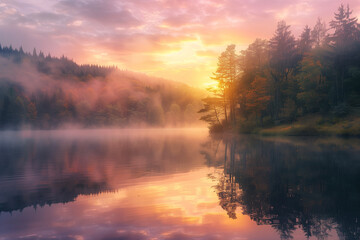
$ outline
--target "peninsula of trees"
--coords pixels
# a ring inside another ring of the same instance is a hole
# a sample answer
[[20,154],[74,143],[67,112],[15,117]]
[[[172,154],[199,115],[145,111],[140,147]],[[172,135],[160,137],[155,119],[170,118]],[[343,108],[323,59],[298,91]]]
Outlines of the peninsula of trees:
[[208,89],[211,95],[203,100],[205,107],[198,112],[203,114],[201,119],[208,122],[211,131],[223,131],[229,129],[242,132],[256,132],[265,133],[281,132],[292,135],[331,133],[343,135],[360,135],[359,111],[360,103],[360,25],[348,6],[341,5],[328,25],[319,18],[313,27],[305,26],[299,38],[295,38],[285,21],[280,21],[274,34],[270,40],[257,39],[244,50],[237,54],[234,45],[229,45],[223,53],[218,57],[218,67],[211,78],[217,82],[217,86]]

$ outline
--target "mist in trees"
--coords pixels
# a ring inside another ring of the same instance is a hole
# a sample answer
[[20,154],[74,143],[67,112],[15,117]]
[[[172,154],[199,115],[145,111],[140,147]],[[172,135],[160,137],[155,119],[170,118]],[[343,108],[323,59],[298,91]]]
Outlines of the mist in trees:
[[243,132],[251,131],[255,128],[272,126],[284,123],[291,123],[300,117],[312,114],[320,114],[328,119],[332,116],[339,117],[345,116],[358,106],[360,102],[360,27],[356,18],[352,16],[352,12],[348,6],[340,5],[332,20],[328,25],[318,18],[313,27],[306,25],[298,38],[294,36],[289,25],[284,21],[279,22],[272,38],[268,40],[262,39],[257,39],[244,50],[237,53],[234,45],[230,45],[218,58],[218,67],[212,78],[217,82],[217,86],[209,90],[211,96],[204,100],[204,107],[200,112],[204,114],[202,120],[208,122],[211,130],[215,131],[238,128]]
[[177,82],[173,82],[111,67],[107,67],[95,65],[79,65],[65,57],[58,58],[47,55],[34,49],[32,54],[24,52],[22,48],[0,47],[0,128],[5,129],[34,128],[48,129],[62,127],[66,125],[81,127],[144,127],[151,126],[162,127],[167,126],[176,127],[202,125],[196,112],[202,107],[201,98],[205,95],[202,91]]

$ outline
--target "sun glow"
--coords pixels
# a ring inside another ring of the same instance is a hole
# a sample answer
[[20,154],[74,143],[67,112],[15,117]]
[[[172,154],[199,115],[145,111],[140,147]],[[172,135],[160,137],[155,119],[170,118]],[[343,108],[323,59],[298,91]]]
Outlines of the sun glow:
[[206,90],[207,89],[212,89],[217,90],[218,88],[218,83],[215,81],[210,81],[212,82],[208,82],[203,84]]

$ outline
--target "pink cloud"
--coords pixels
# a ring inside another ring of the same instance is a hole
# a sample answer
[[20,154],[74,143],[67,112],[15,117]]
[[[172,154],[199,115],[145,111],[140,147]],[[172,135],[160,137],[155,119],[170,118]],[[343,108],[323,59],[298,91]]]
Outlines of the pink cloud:
[[[126,59],[133,59],[136,54],[148,54],[146,62],[160,66],[162,61],[157,60],[155,54],[164,54],[168,52],[181,51],[184,47],[183,42],[200,40],[203,45],[193,49],[193,56],[199,56],[196,51],[202,51],[206,45],[217,46],[219,49],[230,43],[245,46],[258,38],[270,38],[275,30],[278,21],[284,19],[290,26],[296,37],[299,35],[305,25],[314,26],[316,19],[320,17],[327,22],[331,20],[340,3],[332,0],[276,0],[272,1],[264,0],[201,0],[197,1],[189,0],[86,0],[72,1],[68,0],[46,1],[41,1],[30,0],[25,2],[4,0],[0,6],[0,28],[3,32],[0,36],[0,44],[12,44],[16,47],[23,45],[26,51],[31,51],[35,47],[58,56],[64,54],[81,63],[99,63],[108,62],[114,59],[121,59],[116,64],[125,63]],[[350,8],[354,10],[354,14],[360,14],[360,2],[356,0],[348,0]],[[137,65],[135,60],[130,64],[135,71],[144,71],[144,61],[139,60]],[[104,58],[99,62],[97,58],[90,56],[96,50],[105,53]],[[188,79],[190,83],[196,79]],[[199,66],[204,63],[199,60]]]

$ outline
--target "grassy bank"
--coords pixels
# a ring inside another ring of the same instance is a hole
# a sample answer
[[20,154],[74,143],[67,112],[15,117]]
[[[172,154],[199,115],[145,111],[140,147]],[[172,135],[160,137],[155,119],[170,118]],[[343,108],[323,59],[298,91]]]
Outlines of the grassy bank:
[[300,118],[296,121],[292,123],[288,123],[270,127],[266,128],[258,128],[253,130],[252,133],[253,133],[265,136],[346,136],[350,137],[353,136],[360,137],[360,114],[353,114],[346,117],[340,118],[317,116],[309,116]]

